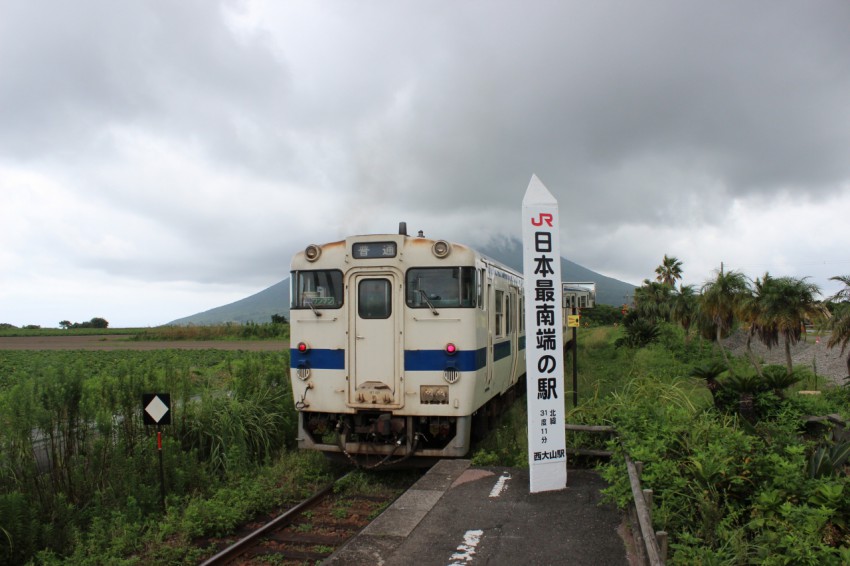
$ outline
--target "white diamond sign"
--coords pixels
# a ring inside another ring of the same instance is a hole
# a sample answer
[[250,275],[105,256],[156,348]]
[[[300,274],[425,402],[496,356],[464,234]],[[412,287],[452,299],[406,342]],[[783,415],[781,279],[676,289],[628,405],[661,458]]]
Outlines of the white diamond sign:
[[170,412],[170,394],[164,393],[156,393],[152,394],[142,394],[143,418],[145,425],[161,425],[170,424],[171,419]]

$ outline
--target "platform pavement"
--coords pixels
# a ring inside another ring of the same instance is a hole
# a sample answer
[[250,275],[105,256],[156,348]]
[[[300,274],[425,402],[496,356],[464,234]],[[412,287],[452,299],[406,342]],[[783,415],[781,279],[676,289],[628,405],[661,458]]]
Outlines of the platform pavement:
[[323,563],[328,565],[433,566],[461,565],[466,566],[562,565],[628,566],[630,561],[624,540],[621,515],[612,504],[601,504],[601,490],[606,484],[595,471],[568,469],[567,489],[530,495],[528,470],[495,467],[481,468],[470,467],[470,460],[443,460],[437,464],[368,526]]

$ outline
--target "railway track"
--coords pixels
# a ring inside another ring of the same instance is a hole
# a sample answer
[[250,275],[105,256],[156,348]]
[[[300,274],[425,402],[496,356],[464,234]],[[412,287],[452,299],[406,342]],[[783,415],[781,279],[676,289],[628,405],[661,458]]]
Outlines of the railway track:
[[308,498],[273,518],[264,522],[249,524],[238,534],[240,538],[202,563],[202,566],[265,564],[285,565],[290,564],[315,564],[325,559],[364,527],[399,495],[399,490],[378,490],[373,494],[355,493],[351,494],[337,493],[335,488],[350,474],[342,477],[327,485]]

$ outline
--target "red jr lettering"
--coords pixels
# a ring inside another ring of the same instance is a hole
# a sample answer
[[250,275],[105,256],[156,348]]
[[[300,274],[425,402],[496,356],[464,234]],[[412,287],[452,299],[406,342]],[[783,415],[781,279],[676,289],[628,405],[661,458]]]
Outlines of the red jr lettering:
[[549,213],[540,213],[537,219],[532,218],[531,222],[533,226],[542,226],[544,222],[550,227],[554,226],[552,225],[553,220],[553,215]]

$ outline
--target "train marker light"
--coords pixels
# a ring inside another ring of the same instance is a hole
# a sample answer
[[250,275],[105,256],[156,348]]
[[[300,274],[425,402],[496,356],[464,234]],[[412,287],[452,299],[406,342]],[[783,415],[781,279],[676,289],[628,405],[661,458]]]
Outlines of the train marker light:
[[301,353],[307,353],[309,350],[309,346],[304,342],[300,342],[297,347],[298,351]]
[[448,343],[445,348],[447,354],[452,355],[456,353],[457,351],[456,345],[452,343]]
[[307,260],[311,262],[316,261],[320,257],[321,253],[321,247],[314,244],[312,244],[307,246],[304,253]]
[[432,247],[432,253],[438,258],[444,258],[448,256],[451,251],[451,247],[448,242],[443,240],[439,240],[434,243]]

